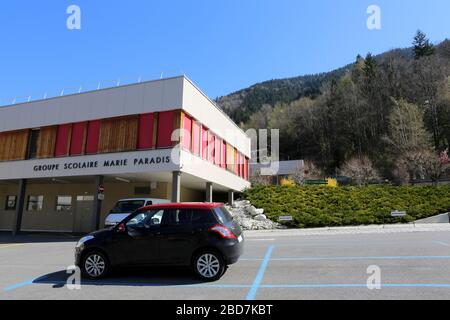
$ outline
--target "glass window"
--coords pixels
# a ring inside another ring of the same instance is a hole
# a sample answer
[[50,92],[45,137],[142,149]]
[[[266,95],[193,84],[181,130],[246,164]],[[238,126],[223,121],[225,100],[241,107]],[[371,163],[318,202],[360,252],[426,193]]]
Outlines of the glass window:
[[17,197],[18,196],[7,196],[6,201],[5,210],[8,211],[14,210],[16,209]]
[[77,196],[77,201],[94,201],[94,196],[89,196],[90,195],[86,196]]
[[215,219],[212,212],[209,210],[193,210],[192,215],[192,223],[195,224],[214,223],[216,223]]
[[191,224],[192,216],[192,210],[181,209],[177,209],[175,210],[167,210],[163,220],[162,223],[163,225],[178,226],[189,225]]
[[42,211],[43,207],[43,202],[44,196],[39,195],[41,196],[30,195],[28,198],[28,202],[27,211]]
[[155,226],[159,226],[161,223],[163,218],[164,210],[151,210],[147,211],[141,212],[137,214],[126,223],[127,227],[135,228],[138,227],[145,227],[147,228]]
[[233,220],[231,213],[224,207],[223,206],[215,209],[214,210],[217,218],[219,219],[220,223],[225,223],[230,221]]
[[56,207],[56,211],[60,212],[67,211],[71,211],[72,209],[72,197],[70,196],[57,196]]
[[38,142],[40,134],[40,130],[38,129],[32,129],[29,136],[28,153],[28,159],[35,159],[37,156]]
[[145,202],[144,200],[131,200],[127,201],[121,201],[117,202],[115,206],[111,211],[110,213],[131,213],[144,206]]

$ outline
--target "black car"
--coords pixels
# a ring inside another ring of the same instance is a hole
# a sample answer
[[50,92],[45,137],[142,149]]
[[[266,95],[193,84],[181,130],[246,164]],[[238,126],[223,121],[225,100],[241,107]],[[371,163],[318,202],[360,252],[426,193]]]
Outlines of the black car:
[[81,270],[84,277],[91,279],[101,279],[108,275],[112,267],[117,266],[191,266],[200,278],[207,281],[214,281],[218,279],[225,273],[227,266],[237,262],[243,251],[244,240],[241,228],[234,220],[222,203],[178,203],[155,205],[141,208],[126,218],[115,227],[94,232],[80,239],[75,250],[75,263]]

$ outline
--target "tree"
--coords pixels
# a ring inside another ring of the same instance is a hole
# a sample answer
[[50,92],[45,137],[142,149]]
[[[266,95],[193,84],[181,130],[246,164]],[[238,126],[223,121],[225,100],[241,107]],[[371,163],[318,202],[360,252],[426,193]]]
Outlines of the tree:
[[292,178],[296,184],[300,185],[304,185],[308,179],[309,180],[319,179],[323,177],[323,172],[311,161],[304,161],[304,165],[299,167],[295,169],[294,173],[292,174]]
[[448,163],[445,159],[445,153],[438,155],[430,148],[428,149],[407,151],[398,158],[397,163],[397,173],[398,177],[402,183],[409,183],[418,180],[431,179],[435,184],[441,178],[448,168]]
[[340,171],[340,174],[347,177],[351,179],[355,182],[360,186],[367,185],[371,181],[380,179],[378,171],[374,167],[372,162],[366,155],[361,157],[356,157],[352,158],[345,162],[343,166]]
[[398,156],[406,152],[418,150],[424,150],[429,148],[431,139],[430,133],[426,129],[424,123],[424,113],[417,105],[410,103],[402,99],[398,100],[392,98],[393,106],[389,120],[389,135],[387,139],[390,143],[393,153]]
[[415,59],[419,59],[423,57],[432,55],[435,53],[435,49],[428,38],[427,37],[421,30],[418,30],[414,38],[413,42]]

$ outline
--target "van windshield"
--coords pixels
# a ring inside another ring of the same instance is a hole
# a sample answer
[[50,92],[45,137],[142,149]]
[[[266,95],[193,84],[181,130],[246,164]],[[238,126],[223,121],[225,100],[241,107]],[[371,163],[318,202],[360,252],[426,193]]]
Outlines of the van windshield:
[[131,213],[144,206],[145,202],[144,200],[130,200],[126,201],[121,201],[117,202],[114,208],[112,209],[110,213]]

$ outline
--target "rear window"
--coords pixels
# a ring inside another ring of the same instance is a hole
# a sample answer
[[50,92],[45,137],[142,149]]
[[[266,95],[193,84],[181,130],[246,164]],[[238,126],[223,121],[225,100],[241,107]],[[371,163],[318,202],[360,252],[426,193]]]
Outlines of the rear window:
[[233,218],[230,212],[223,206],[214,209],[214,212],[217,218],[220,222],[220,223],[224,223],[229,222],[233,220]]
[[144,206],[145,202],[144,200],[132,200],[128,201],[121,201],[117,202],[115,206],[111,211],[111,213],[130,213]]

